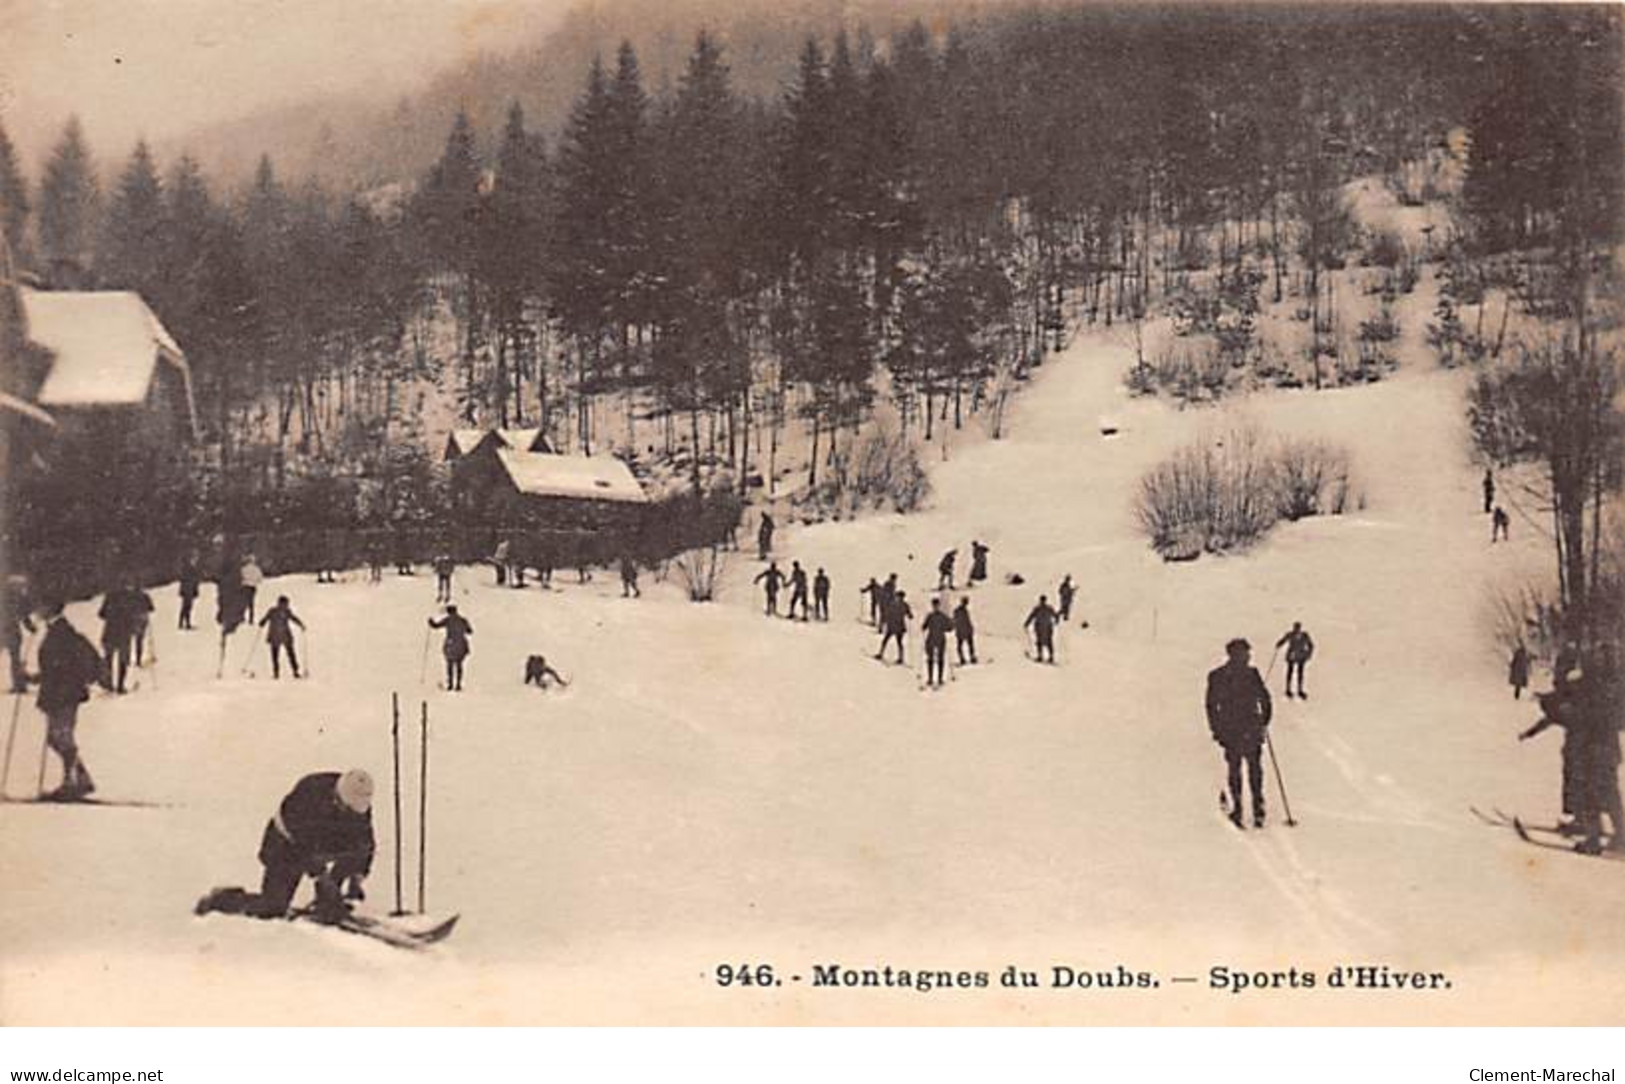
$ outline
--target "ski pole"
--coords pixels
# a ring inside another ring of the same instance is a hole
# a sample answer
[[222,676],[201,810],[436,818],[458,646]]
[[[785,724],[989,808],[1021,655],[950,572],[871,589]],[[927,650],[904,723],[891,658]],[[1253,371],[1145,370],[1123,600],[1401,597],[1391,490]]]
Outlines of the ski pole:
[[1272,652],[1271,659],[1263,679],[1267,682],[1280,653],[1280,645],[1278,642]]
[[14,704],[4,752],[3,770],[0,770],[0,799],[4,799],[6,788],[9,783],[9,771],[12,758],[14,742],[18,725],[23,694],[19,692],[13,694]]
[[391,729],[393,761],[394,851],[394,873],[395,907],[391,914],[397,916],[404,915],[402,879],[401,787],[400,782],[400,714],[398,693],[392,693],[392,725]]
[[1281,797],[1287,826],[1295,826],[1296,822],[1292,815],[1283,779],[1272,743],[1266,728],[1265,735],[1265,745]]
[[240,673],[254,676],[249,672],[253,662],[253,657],[260,641],[262,630],[257,627],[255,633],[245,657]]
[[304,672],[303,676],[307,679],[313,677],[313,661],[314,653],[312,633],[307,628],[302,631],[306,654]]
[[420,703],[420,761],[419,784],[419,854],[418,883],[418,913],[426,913],[427,829],[428,783],[429,759],[429,712],[427,700]]
[[420,686],[424,685],[426,681],[427,666],[432,636],[432,627],[425,629],[420,669],[420,678],[419,682]]
[[36,791],[38,797],[43,797],[45,792],[44,784],[47,762],[47,753],[49,745],[49,717],[47,717],[47,728],[42,744],[40,758]]

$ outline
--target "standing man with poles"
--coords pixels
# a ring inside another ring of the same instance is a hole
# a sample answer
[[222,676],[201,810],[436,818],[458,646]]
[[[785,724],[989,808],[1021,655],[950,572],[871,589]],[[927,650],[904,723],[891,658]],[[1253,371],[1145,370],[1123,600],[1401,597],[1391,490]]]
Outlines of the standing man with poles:
[[1207,719],[1212,738],[1224,750],[1227,772],[1229,820],[1238,828],[1242,828],[1242,763],[1246,763],[1252,799],[1253,826],[1262,827],[1265,821],[1265,801],[1263,789],[1262,754],[1268,738],[1267,730],[1272,714],[1272,703],[1263,679],[1251,664],[1250,644],[1244,638],[1234,638],[1226,644],[1227,662],[1208,673],[1205,702]]

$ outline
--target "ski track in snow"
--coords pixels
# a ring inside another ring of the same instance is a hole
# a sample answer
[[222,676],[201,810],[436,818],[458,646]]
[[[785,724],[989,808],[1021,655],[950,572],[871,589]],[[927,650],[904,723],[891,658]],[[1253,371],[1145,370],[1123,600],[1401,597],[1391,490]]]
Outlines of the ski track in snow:
[[[622,1011],[681,1018],[694,995],[658,985],[629,1001],[609,981],[658,960],[669,977],[774,947],[781,967],[820,961],[940,963],[946,944],[977,965],[1028,944],[1183,972],[1218,958],[1264,966],[1292,954],[1316,963],[1362,960],[1490,973],[1473,1005],[1526,1005],[1512,994],[1537,966],[1545,981],[1597,972],[1617,942],[1617,866],[1545,854],[1477,824],[1466,808],[1501,806],[1541,819],[1556,805],[1558,742],[1513,741],[1535,710],[1506,696],[1504,665],[1481,631],[1488,585],[1544,572],[1550,558],[1528,529],[1491,548],[1463,432],[1463,374],[1435,372],[1416,338],[1397,376],[1362,389],[1263,393],[1214,409],[1182,410],[1123,392],[1132,341],[1120,330],[1088,330],[1042,366],[1009,412],[1006,440],[956,437],[947,460],[928,454],[936,494],[925,512],[780,529],[777,559],[828,569],[834,581],[830,623],[764,619],[753,553],[732,554],[719,602],[697,606],[648,575],[642,600],[623,601],[611,578],[579,585],[565,572],[549,591],[496,589],[485,570],[462,570],[455,595],[475,627],[465,693],[439,692],[439,636],[418,682],[434,580],[427,576],[316,586],[308,576],[268,580],[261,597],[285,593],[314,632],[314,679],[270,681],[265,650],[234,639],[219,681],[214,628],[176,634],[174,587],[154,590],[160,664],[131,696],[94,699],[82,713],[80,744],[107,798],[173,803],[136,810],[0,805],[0,862],[14,891],[0,914],[0,983],[6,1002],[55,1021],[150,1021],[183,1004],[190,1019],[302,1019],[333,1005],[209,996],[246,966],[366,995],[368,1020],[410,1017],[387,979],[406,974],[446,1022],[491,1020],[491,988],[520,989],[503,1022],[588,1017],[594,989]],[[368,907],[389,909],[389,692],[401,692],[406,810],[415,817],[418,700],[431,703],[429,909],[465,914],[455,938],[417,955],[353,937],[188,913],[212,884],[253,883],[263,821],[300,773],[360,762],[380,778],[379,851]],[[1319,436],[1350,447],[1367,503],[1350,515],[1283,524],[1251,553],[1165,566],[1137,534],[1130,505],[1141,473],[1185,443],[1249,418],[1275,433]],[[1232,634],[1251,638],[1259,667],[1294,618],[1317,637],[1308,702],[1279,698],[1272,736],[1300,826],[1286,828],[1269,765],[1270,826],[1239,834],[1212,814],[1224,764],[1202,721],[1201,683]],[[992,580],[943,597],[971,597],[980,651],[999,665],[956,669],[947,687],[923,696],[920,633],[943,551],[990,543]],[[894,570],[915,607],[906,670],[859,659],[878,643],[855,589]],[[1081,590],[1052,668],[1027,661],[1021,619],[1069,571]],[[30,702],[21,711],[7,794],[32,793],[44,726]],[[572,681],[562,693],[521,687],[522,660],[539,650]],[[1425,325],[1437,293],[1430,276],[1398,308],[1408,334]],[[121,998],[110,984],[136,956],[176,989],[132,980]],[[77,603],[69,615],[94,638],[93,603]],[[1157,1020],[1157,1008],[1126,1006],[1124,1020]],[[1103,440],[1091,419],[1116,419],[1119,435]],[[583,985],[543,989],[550,974]]]

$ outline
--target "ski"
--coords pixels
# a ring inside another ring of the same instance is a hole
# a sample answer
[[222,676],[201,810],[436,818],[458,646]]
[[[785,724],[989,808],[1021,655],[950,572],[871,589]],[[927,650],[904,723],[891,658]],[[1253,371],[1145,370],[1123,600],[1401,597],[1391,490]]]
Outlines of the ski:
[[78,797],[52,797],[47,795],[36,797],[18,797],[8,796],[0,797],[0,803],[6,804],[29,805],[87,806],[115,808],[148,809],[176,808],[173,804],[135,800],[110,799],[90,796]]
[[1555,850],[1583,857],[1592,857],[1608,859],[1615,861],[1625,861],[1625,850],[1615,849],[1611,846],[1603,849],[1599,854],[1593,855],[1577,850],[1572,843],[1540,838],[1530,833],[1544,829],[1524,825],[1518,817],[1514,816],[1511,825],[1518,838],[1525,842],[1538,847]]
[[328,927],[347,933],[368,937],[394,947],[410,950],[423,950],[450,937],[461,915],[454,915],[425,929],[417,930],[386,919],[350,914],[336,922],[320,921],[310,909],[303,909],[290,913],[289,919]]

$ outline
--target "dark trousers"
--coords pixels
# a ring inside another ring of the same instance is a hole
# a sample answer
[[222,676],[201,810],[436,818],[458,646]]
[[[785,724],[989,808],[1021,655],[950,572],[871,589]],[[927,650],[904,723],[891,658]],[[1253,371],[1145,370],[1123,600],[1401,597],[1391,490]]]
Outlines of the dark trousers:
[[274,640],[269,643],[270,650],[273,678],[280,678],[280,654],[285,651],[294,678],[299,678],[299,664],[295,651],[294,643],[290,640],[286,641]]
[[945,640],[927,640],[925,645],[927,678],[927,684],[942,684],[944,679],[946,648]]
[[132,647],[131,639],[127,636],[117,640],[103,644],[106,665],[110,679],[118,692],[125,692]]
[[1038,632],[1035,637],[1036,645],[1035,655],[1038,661],[1045,661],[1047,656],[1047,661],[1054,663],[1054,646],[1052,633]]
[[[273,822],[267,822],[258,857],[264,869],[259,893],[249,893],[240,888],[218,890],[207,899],[207,910],[231,914],[244,914],[260,918],[281,918],[287,915],[293,899],[307,871],[305,863],[281,834]],[[317,904],[335,907],[341,904],[335,878],[316,878]]]
[[460,691],[462,687],[464,664],[464,658],[460,656],[456,657],[446,656],[446,689],[456,691]]
[[60,757],[62,764],[61,789],[87,791],[93,787],[92,780],[79,755],[75,734],[79,704],[75,703],[47,710],[47,745]]
[[1238,816],[1242,806],[1242,763],[1246,763],[1248,784],[1253,798],[1252,809],[1256,817],[1262,817],[1265,810],[1265,800],[1263,788],[1262,744],[1247,746],[1225,746],[1225,756],[1227,768],[1227,779],[1233,814]]
[[767,590],[765,598],[765,615],[775,616],[778,613],[777,604],[777,592],[773,590]]
[[974,634],[958,634],[956,638],[957,661],[961,665],[967,664],[967,652],[969,664],[973,664],[977,662],[974,638]]
[[814,602],[814,615],[817,619],[825,621],[829,620],[829,602],[827,594],[815,595]]
[[794,618],[799,601],[802,619],[808,618],[808,597],[805,590],[799,589],[793,591],[787,611],[787,616]]
[[904,660],[904,631],[888,629],[884,633],[880,647],[876,654],[877,658],[883,656],[887,645],[895,639],[897,647],[897,662],[901,664]]
[[192,617],[195,597],[182,595],[178,625],[178,629],[189,630],[193,628]]
[[1059,606],[1058,619],[1064,623],[1070,619],[1072,604],[1072,597],[1069,595],[1062,595],[1060,599]]
[[436,601],[449,601],[453,598],[452,591],[452,581],[450,576],[437,573],[437,590]]
[[1302,695],[1304,691],[1303,683],[1307,660],[1296,660],[1288,659],[1286,667],[1286,690],[1289,696],[1293,690],[1293,679],[1295,674],[1297,681],[1297,692]]
[[242,602],[247,622],[251,624],[255,621],[255,603],[257,591],[256,587],[246,585],[241,588],[242,596]]

